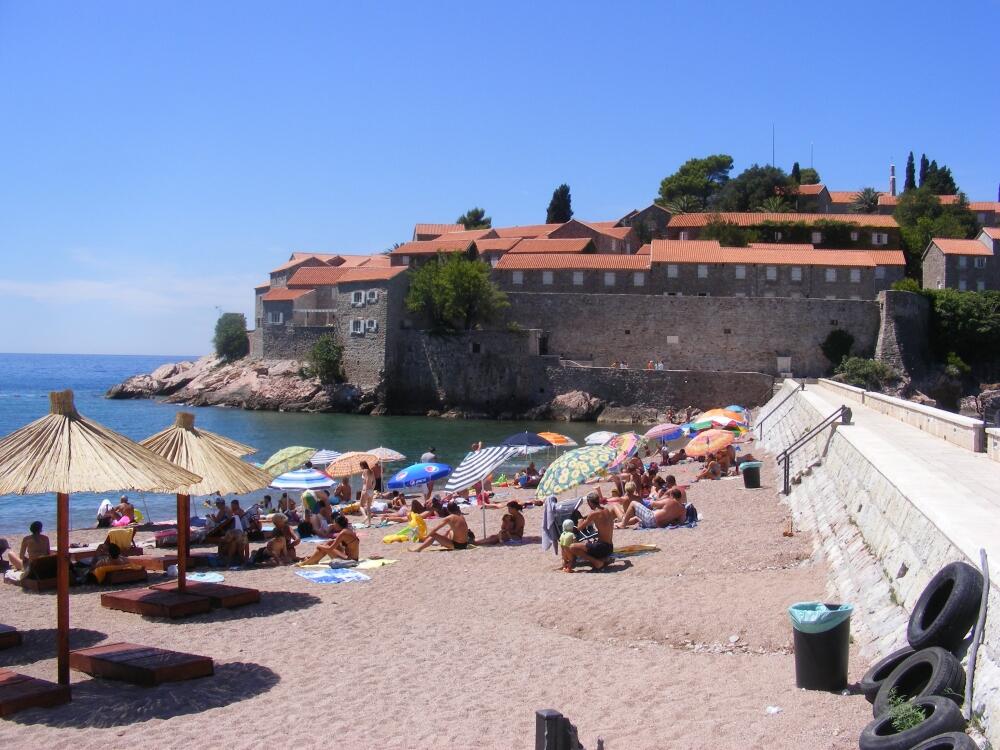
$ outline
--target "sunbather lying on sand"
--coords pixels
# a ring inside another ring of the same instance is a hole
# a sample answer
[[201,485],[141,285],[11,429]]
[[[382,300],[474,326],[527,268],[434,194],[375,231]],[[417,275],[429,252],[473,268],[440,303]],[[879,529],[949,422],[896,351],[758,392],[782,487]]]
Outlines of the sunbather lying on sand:
[[353,530],[349,521],[345,516],[339,514],[334,517],[333,524],[339,531],[331,541],[318,544],[313,554],[298,564],[300,566],[316,564],[327,556],[334,560],[359,560],[360,540]]
[[661,500],[650,500],[644,504],[641,500],[633,502],[628,507],[622,520],[616,524],[616,528],[663,528],[669,525],[683,522],[686,511],[685,507],[680,501],[680,492],[676,488],[667,492],[668,496]]

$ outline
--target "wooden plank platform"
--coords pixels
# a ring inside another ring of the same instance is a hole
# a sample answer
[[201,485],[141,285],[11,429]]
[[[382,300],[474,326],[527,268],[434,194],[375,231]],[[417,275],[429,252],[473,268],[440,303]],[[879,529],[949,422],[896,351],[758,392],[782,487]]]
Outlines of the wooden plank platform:
[[7,670],[0,670],[0,717],[7,716],[24,709],[38,707],[51,707],[69,702],[71,698],[69,685],[62,685],[26,676]]
[[125,569],[109,571],[104,577],[103,586],[112,586],[130,583],[140,582],[144,582],[148,580],[148,571],[144,569]]
[[[260,593],[257,589],[233,586],[225,584],[188,581],[186,587],[186,594],[201,596],[208,598],[213,608],[234,608],[260,602]],[[155,584],[149,588],[165,591],[177,592],[177,581],[170,581],[159,584]]]
[[211,611],[211,602],[205,597],[146,588],[140,588],[101,594],[101,605],[106,608],[155,617],[177,618]]
[[22,642],[22,638],[21,634],[16,628],[9,626],[0,624],[0,649],[4,649],[19,646]]
[[[148,571],[164,572],[169,566],[178,564],[178,556],[174,555],[165,555],[163,556],[145,556],[141,559],[134,560],[142,565]],[[209,553],[193,553],[188,556],[188,569],[194,569],[208,567],[209,559],[214,556]]]
[[180,681],[214,675],[214,664],[212,659],[207,657],[129,643],[114,643],[72,651],[70,655],[70,667],[96,677],[120,680],[143,686],[154,686],[163,682]]
[[16,581],[5,577],[3,582],[21,587],[24,590],[37,592],[41,591],[54,590],[57,586],[57,578],[33,579],[23,579]]

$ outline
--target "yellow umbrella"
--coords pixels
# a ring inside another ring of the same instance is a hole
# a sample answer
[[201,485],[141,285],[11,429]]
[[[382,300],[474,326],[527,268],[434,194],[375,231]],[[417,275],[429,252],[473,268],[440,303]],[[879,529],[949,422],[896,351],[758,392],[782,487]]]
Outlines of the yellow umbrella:
[[326,467],[325,473],[332,477],[342,477],[360,473],[362,469],[359,463],[366,462],[370,468],[379,462],[378,456],[372,453],[351,451],[342,454]]
[[733,443],[735,436],[730,430],[710,429],[702,432],[690,441],[685,448],[686,455],[697,457],[716,452],[724,448]]
[[199,476],[177,466],[125,437],[81,416],[75,409],[72,390],[50,393],[50,413],[0,440],[0,494],[35,494],[55,492],[57,496],[57,645],[58,679],[60,684],[69,684],[69,492],[105,492],[125,489],[146,492],[171,492],[201,480]]

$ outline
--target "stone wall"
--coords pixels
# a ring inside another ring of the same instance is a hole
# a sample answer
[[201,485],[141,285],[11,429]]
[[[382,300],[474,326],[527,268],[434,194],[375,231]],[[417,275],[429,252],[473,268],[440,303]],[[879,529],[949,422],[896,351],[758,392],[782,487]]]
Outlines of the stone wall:
[[[510,292],[507,318],[525,327],[544,330],[548,352],[569,359],[592,361],[601,366],[624,358],[634,367],[641,367],[650,359],[663,359],[669,370],[752,371],[774,374],[787,370],[800,377],[825,375],[830,365],[820,350],[820,344],[836,327],[849,331],[855,338],[855,350],[864,353],[873,351],[879,330],[879,305],[874,301],[799,299],[778,298],[672,297],[630,294],[573,294]],[[789,369],[779,369],[778,357],[790,357]]]
[[930,358],[928,340],[930,303],[923,295],[910,292],[888,290],[879,295],[879,304],[881,311],[880,325],[875,350],[875,357],[911,377],[918,377],[923,373]]
[[259,360],[263,358],[263,333],[258,324],[258,327],[247,332],[249,341],[249,346],[248,357],[252,360]]

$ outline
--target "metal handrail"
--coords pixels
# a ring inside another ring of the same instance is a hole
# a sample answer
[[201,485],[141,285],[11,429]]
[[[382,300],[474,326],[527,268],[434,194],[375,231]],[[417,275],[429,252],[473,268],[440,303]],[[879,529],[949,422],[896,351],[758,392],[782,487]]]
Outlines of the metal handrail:
[[842,424],[850,424],[852,416],[852,410],[843,404],[834,412],[787,447],[777,458],[777,463],[783,465],[783,494],[788,495],[791,489],[790,482],[790,457],[807,442],[817,436],[822,430],[831,425],[839,418]]
[[799,384],[799,388],[791,391],[769,412],[758,420],[756,428],[758,433],[758,439],[763,439],[763,426],[766,419],[771,416],[794,395],[799,391],[805,391],[806,381],[804,377]]

